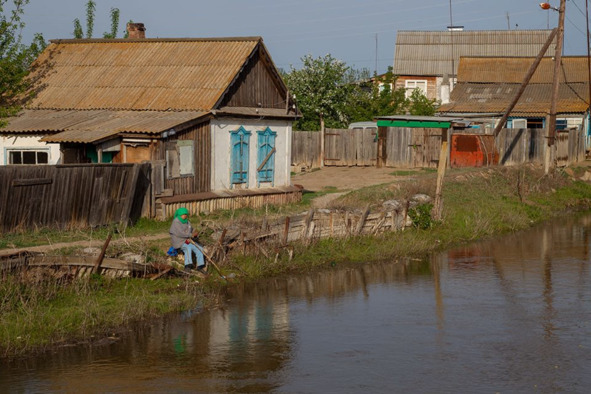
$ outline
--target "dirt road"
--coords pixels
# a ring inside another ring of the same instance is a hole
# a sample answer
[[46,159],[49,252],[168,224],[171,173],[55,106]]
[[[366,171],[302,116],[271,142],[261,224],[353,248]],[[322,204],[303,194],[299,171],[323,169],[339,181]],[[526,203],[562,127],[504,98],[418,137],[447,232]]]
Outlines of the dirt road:
[[326,187],[334,187],[341,191],[351,190],[373,185],[393,182],[396,178],[393,174],[396,170],[392,168],[360,167],[324,167],[322,169],[306,173],[302,173],[294,175],[291,180],[294,185],[302,185],[306,191],[320,191]]

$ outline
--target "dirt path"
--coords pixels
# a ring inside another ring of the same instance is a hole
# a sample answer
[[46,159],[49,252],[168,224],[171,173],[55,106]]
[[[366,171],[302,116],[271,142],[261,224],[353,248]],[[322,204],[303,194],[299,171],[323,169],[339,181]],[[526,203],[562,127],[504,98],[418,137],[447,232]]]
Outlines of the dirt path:
[[340,191],[347,191],[357,189],[368,186],[392,182],[396,180],[394,173],[396,169],[390,168],[360,167],[324,167],[322,169],[306,173],[297,174],[292,177],[292,183],[298,185],[302,185],[306,191],[320,191],[326,187],[334,187]]
[[296,185],[301,185],[305,190],[313,192],[322,191],[324,188],[331,187],[335,188],[340,192],[327,194],[313,199],[311,205],[315,208],[326,208],[329,203],[349,191],[369,186],[386,183],[390,183],[396,181],[395,169],[391,168],[361,167],[322,167],[324,168],[311,172],[298,174],[292,177],[292,183]]

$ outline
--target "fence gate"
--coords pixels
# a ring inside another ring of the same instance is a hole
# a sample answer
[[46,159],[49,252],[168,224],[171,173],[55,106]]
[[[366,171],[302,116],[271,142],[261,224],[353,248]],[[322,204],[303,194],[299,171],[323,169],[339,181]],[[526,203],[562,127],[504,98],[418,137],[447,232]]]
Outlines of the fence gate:
[[412,144],[410,145],[412,161],[412,166],[416,168],[436,168],[439,161],[439,152],[441,147],[442,135],[442,129],[438,128],[414,128],[412,131]]

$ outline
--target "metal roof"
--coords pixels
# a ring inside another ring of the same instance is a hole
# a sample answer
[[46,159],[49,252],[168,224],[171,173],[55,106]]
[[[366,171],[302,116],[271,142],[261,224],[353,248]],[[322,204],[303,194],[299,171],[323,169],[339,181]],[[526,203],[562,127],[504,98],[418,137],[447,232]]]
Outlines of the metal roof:
[[[535,58],[514,58],[486,57],[484,58],[462,58],[458,76],[458,82],[451,94],[449,104],[442,105],[438,110],[439,113],[504,113],[519,90],[522,82]],[[563,57],[563,66],[560,76],[559,97],[557,103],[557,113],[566,114],[580,114],[585,112],[588,108],[589,87],[587,61],[586,57]],[[510,115],[529,116],[544,116],[549,113],[552,94],[553,62],[552,58],[544,58],[512,111]]]
[[27,107],[39,109],[72,109],[151,110],[155,111],[178,110],[204,111],[212,109],[237,75],[262,40],[259,36],[242,38],[112,40],[54,40],[35,62],[31,77],[33,81],[38,81],[37,95]]
[[169,111],[121,111],[99,110],[78,111],[70,110],[25,110],[19,116],[10,119],[9,124],[1,131],[11,133],[53,133],[43,138],[44,142],[75,142],[88,143],[95,142],[120,133],[142,133],[155,134],[183,124],[204,116],[208,112],[190,111],[177,112]]
[[[552,30],[503,30],[496,31],[398,31],[396,40],[393,71],[395,75],[440,76],[452,74],[452,58],[454,67],[453,74],[457,74],[459,58],[463,56],[537,56]],[[556,40],[546,52],[550,54],[554,53]]]
[[[516,83],[521,84],[528,71],[535,60],[535,57],[461,57],[458,70],[458,82],[491,83]],[[562,67],[560,77],[563,82],[585,82],[589,81],[588,60],[586,56],[562,56]],[[552,83],[554,70],[554,61],[552,57],[543,57],[540,62],[530,81],[530,84],[541,83]]]

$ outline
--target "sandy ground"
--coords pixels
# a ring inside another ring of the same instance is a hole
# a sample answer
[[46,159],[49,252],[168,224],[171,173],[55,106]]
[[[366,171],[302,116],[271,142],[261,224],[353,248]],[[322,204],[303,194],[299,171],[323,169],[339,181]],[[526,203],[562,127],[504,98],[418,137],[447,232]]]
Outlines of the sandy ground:
[[317,208],[325,208],[329,206],[330,202],[352,190],[374,185],[393,182],[396,178],[393,174],[396,170],[392,168],[358,167],[326,167],[312,172],[296,174],[291,180],[293,185],[301,185],[305,190],[315,192],[320,191],[327,187],[335,187],[340,192],[332,193],[317,197],[311,202],[312,207]]
[[322,169],[310,172],[297,174],[291,177],[292,184],[297,185],[301,185],[305,190],[312,191],[320,191],[326,187],[334,187],[341,191],[347,191],[378,184],[393,182],[396,178],[393,174],[396,169],[390,168],[360,167],[324,167]]

